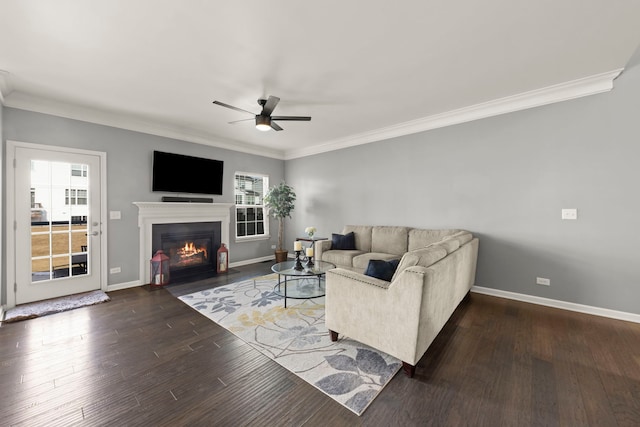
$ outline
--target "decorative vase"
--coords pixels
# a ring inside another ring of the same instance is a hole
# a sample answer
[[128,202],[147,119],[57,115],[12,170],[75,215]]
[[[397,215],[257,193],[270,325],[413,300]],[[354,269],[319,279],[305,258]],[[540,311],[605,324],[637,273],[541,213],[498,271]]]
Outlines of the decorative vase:
[[287,261],[288,255],[288,251],[286,250],[276,250],[275,253],[275,259],[276,263],[279,263]]

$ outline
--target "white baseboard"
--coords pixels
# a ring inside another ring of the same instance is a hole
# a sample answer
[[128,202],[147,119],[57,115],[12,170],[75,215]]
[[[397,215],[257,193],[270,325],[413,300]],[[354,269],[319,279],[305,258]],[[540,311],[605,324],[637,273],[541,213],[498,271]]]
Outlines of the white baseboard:
[[632,313],[618,311],[596,307],[573,303],[517,293],[484,287],[472,286],[471,292],[493,296],[529,303],[556,308],[593,315],[632,322],[636,323],[640,323],[640,315]]
[[5,309],[4,305],[0,305],[0,320],[3,320],[4,318]]
[[144,285],[138,280],[117,284],[108,285],[107,288],[106,292],[116,291],[119,290],[131,288],[140,286]]
[[270,256],[265,256],[263,257],[246,260],[233,262],[229,263],[230,268],[242,266],[272,260],[276,261],[274,260],[274,255],[268,255]]

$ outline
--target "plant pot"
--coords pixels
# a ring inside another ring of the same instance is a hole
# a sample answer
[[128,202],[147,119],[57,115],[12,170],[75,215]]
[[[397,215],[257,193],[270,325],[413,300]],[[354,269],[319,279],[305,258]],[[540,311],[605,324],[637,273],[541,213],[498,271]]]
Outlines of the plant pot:
[[284,250],[276,250],[275,253],[275,257],[276,263],[284,262],[287,261],[288,257],[288,251]]

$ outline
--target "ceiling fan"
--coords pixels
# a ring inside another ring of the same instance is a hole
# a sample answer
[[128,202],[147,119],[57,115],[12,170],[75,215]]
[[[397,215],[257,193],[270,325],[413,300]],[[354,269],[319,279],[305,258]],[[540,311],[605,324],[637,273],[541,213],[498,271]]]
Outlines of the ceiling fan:
[[[258,130],[265,131],[272,129],[279,131],[284,130],[273,120],[282,121],[310,121],[312,117],[304,116],[273,116],[271,115],[280,100],[280,98],[273,96],[269,96],[268,99],[258,99],[258,104],[262,107],[262,111],[258,114],[255,114],[246,110],[236,107],[227,104],[219,101],[213,101],[213,104],[250,114],[255,116],[256,127]],[[229,122],[230,123],[235,123],[252,119],[245,119]]]

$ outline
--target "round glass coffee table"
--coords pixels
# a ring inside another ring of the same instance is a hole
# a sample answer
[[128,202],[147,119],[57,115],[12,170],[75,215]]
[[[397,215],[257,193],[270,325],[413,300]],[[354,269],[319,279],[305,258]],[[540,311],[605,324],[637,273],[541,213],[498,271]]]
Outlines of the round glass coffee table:
[[304,299],[321,297],[325,295],[324,277],[326,272],[336,267],[334,264],[322,261],[314,261],[313,266],[309,267],[304,263],[302,263],[302,270],[295,269],[296,261],[288,261],[275,264],[271,267],[272,271],[278,274],[278,282],[274,287],[275,293],[284,297],[284,307],[287,308],[287,298],[298,299]]

